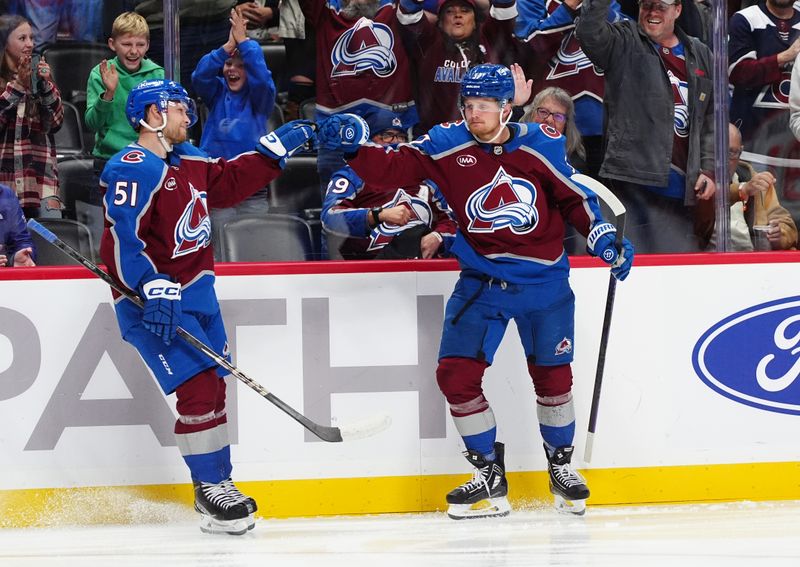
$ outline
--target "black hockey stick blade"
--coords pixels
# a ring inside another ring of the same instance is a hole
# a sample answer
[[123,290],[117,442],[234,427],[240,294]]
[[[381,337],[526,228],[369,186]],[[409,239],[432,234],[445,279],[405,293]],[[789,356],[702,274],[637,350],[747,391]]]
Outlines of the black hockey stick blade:
[[[281,400],[224,358],[203,342],[179,326],[176,332],[183,340],[215,362],[292,418],[320,439],[327,442],[339,442],[369,437],[387,429],[391,423],[389,415],[378,415],[338,427],[321,425],[311,420]],[[128,289],[122,287],[106,272],[34,219],[29,219],[28,228],[41,236],[47,241],[78,262],[118,292],[130,300],[141,309],[144,305],[142,300]]]
[[[597,365],[584,454],[584,461],[588,463],[592,460],[594,438],[597,422],[607,349],[610,333],[617,281],[613,275],[609,275],[609,281],[602,329],[598,355]],[[591,189],[602,201],[606,203],[615,216],[616,234],[616,246],[620,254],[622,253],[622,243],[625,227],[625,207],[619,199],[608,187],[591,177],[581,174],[574,174],[572,179]]]

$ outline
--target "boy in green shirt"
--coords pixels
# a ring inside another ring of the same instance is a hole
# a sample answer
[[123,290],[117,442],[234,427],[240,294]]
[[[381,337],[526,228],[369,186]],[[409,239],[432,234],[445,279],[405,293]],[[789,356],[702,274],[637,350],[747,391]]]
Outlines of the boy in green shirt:
[[113,21],[111,36],[108,41],[109,48],[117,54],[113,59],[101,61],[90,73],[87,88],[87,105],[85,119],[87,126],[96,132],[93,152],[95,172],[98,178],[108,159],[129,144],[137,140],[138,136],[127,120],[125,109],[128,95],[131,89],[143,81],[151,79],[164,79],[164,69],[146,57],[150,34],[148,24],[142,16],[134,12],[124,12]]

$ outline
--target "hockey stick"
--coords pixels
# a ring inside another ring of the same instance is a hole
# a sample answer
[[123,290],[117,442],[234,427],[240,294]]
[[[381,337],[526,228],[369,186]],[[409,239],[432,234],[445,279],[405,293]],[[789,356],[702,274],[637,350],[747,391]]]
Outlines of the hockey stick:
[[[606,355],[610,332],[617,280],[611,273],[609,280],[605,310],[600,342],[597,365],[584,454],[584,462],[591,463],[594,436],[596,428]],[[605,185],[590,177],[582,174],[574,174],[572,179],[584,185],[594,192],[601,200],[607,204],[615,216],[616,236],[616,246],[619,252],[622,253],[622,243],[625,227],[625,208],[621,201]]]
[[[178,326],[177,335],[237,378],[292,418],[320,439],[327,442],[337,442],[353,440],[371,436],[380,432],[389,427],[391,420],[388,415],[373,416],[341,427],[326,426],[316,423],[297,411],[260,385],[200,340],[182,328]],[[63,241],[58,236],[32,218],[28,223],[29,228],[74,259],[140,308],[144,306],[143,301],[131,291],[118,285],[111,276],[72,247]]]

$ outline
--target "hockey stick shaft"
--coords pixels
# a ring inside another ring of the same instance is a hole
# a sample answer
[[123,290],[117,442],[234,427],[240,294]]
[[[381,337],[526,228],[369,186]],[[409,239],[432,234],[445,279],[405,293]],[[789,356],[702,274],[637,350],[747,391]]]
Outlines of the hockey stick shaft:
[[[597,423],[607,350],[610,334],[613,311],[615,300],[617,280],[612,273],[609,278],[602,330],[601,334],[595,378],[587,431],[586,443],[584,451],[584,461],[588,463],[592,460],[593,444]],[[615,216],[616,236],[615,244],[620,254],[622,253],[622,247],[625,228],[625,209],[623,204],[606,186],[590,177],[581,174],[572,176],[574,179],[587,186],[602,200],[609,206]]]
[[[293,408],[252,379],[203,342],[181,327],[177,327],[177,333],[183,340],[215,362],[292,418],[320,439],[327,442],[343,442],[342,432],[339,427],[325,426],[314,422]],[[142,299],[127,289],[120,286],[110,275],[79,252],[62,240],[54,233],[31,218],[28,222],[28,227],[78,262],[140,308],[144,306]]]

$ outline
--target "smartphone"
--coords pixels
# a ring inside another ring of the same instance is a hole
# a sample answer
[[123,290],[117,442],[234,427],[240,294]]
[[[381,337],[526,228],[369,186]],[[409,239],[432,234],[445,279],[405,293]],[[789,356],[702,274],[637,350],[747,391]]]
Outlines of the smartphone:
[[31,92],[34,96],[38,94],[38,83],[40,79],[38,72],[38,67],[41,57],[41,55],[37,53],[33,53],[31,59]]

